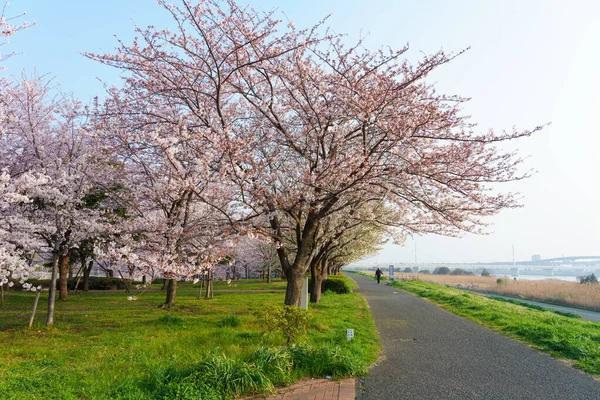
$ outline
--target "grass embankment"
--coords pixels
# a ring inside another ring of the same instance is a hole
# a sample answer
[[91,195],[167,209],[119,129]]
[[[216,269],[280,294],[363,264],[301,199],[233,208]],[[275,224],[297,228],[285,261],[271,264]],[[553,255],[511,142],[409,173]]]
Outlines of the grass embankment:
[[[600,311],[600,284],[583,284],[555,279],[533,280],[515,280],[508,278],[502,278],[498,284],[498,277],[464,276],[424,274],[410,274],[396,273],[395,276],[400,279],[411,276],[420,280],[444,285],[459,286],[473,290],[497,294],[567,306]],[[370,270],[367,274],[374,274]]]
[[[324,293],[321,304],[311,306],[307,335],[300,338],[300,343],[287,348],[285,338],[279,333],[264,334],[265,327],[255,313],[272,305],[283,303],[284,293],[220,293],[216,291],[213,300],[197,299],[194,291],[179,291],[176,306],[168,311],[156,308],[164,301],[164,292],[137,293],[137,301],[128,301],[126,292],[96,292],[70,296],[66,302],[57,302],[56,327],[48,330],[43,325],[43,308],[32,331],[26,328],[35,293],[11,293],[5,299],[5,305],[0,311],[0,394],[2,399],[173,399],[213,399],[232,398],[243,393],[269,391],[276,385],[287,384],[305,377],[330,375],[338,377],[364,373],[366,367],[376,360],[379,348],[377,333],[364,299],[358,294]],[[346,328],[355,328],[355,340],[347,342]],[[47,292],[40,298],[40,305],[46,304]],[[259,290],[265,286],[254,283]]]
[[498,300],[448,287],[418,280],[409,281],[393,281],[392,286],[415,294],[438,304],[449,311],[492,329],[519,340],[548,353],[556,358],[568,360],[575,367],[596,376],[600,375],[600,324],[596,323],[559,315],[549,311],[541,311],[520,305]]

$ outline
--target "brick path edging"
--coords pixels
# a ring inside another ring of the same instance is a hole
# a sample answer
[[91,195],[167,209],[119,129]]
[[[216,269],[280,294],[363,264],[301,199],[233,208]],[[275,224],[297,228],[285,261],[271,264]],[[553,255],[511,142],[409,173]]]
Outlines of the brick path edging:
[[325,379],[313,379],[300,382],[290,386],[277,390],[273,395],[261,395],[243,398],[243,400],[355,400],[355,378],[338,381],[333,381]]

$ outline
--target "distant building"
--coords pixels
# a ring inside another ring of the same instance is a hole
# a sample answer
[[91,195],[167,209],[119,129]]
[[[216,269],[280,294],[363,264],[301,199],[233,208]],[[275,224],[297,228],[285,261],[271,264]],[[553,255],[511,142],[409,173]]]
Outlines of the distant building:
[[537,261],[541,261],[541,255],[537,254],[533,255],[532,256],[531,258],[533,262]]

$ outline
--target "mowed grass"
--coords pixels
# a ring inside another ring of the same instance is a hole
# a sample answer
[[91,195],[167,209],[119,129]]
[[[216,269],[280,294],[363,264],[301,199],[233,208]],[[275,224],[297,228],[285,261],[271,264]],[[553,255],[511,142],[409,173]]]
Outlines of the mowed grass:
[[[555,279],[531,280],[515,280],[508,278],[501,278],[501,284],[498,283],[498,277],[464,276],[421,274],[413,274],[395,273],[396,279],[405,279],[416,278],[420,280],[445,285],[460,286],[464,288],[491,293],[517,297],[551,303],[600,311],[600,284],[583,284]],[[369,276],[375,273],[368,271]]]
[[[94,292],[73,295],[65,302],[57,301],[55,328],[48,329],[43,325],[47,293],[40,298],[40,309],[33,329],[26,329],[35,294],[12,292],[5,297],[5,306],[0,309],[0,399],[117,399],[173,398],[175,392],[179,398],[189,398],[183,381],[193,375],[189,371],[204,371],[216,362],[235,360],[224,367],[241,362],[251,363],[267,349],[284,349],[285,340],[281,334],[263,335],[264,328],[255,313],[272,304],[283,304],[284,294],[263,292],[221,293],[216,291],[213,300],[197,299],[195,292],[182,290],[178,294],[176,307],[168,311],[156,308],[164,301],[164,292],[149,291],[137,294],[137,301],[127,301],[129,294],[122,292]],[[358,294],[340,294],[324,293],[321,304],[311,306],[308,334],[300,339],[307,344],[295,353],[323,349],[343,353],[345,360],[356,368],[343,371],[362,371],[376,359],[379,351],[378,335],[364,299]],[[287,383],[310,375],[320,369],[293,367],[289,376],[279,381]],[[160,387],[166,381],[185,388],[171,390],[168,394]],[[355,328],[355,340],[347,342],[346,328]]]
[[[285,290],[287,283],[283,280],[278,278],[273,280],[269,283],[256,279],[248,279],[234,280],[227,284],[227,281],[219,280],[213,282],[213,291],[223,290],[234,291],[246,290],[269,291],[278,291]],[[177,289],[179,291],[195,291],[197,294],[200,290],[203,297],[207,288],[200,288],[200,282],[195,283],[195,284],[189,281],[178,282]],[[162,284],[157,283],[153,283],[147,287],[152,290],[159,290],[162,288]]]
[[390,285],[415,294],[438,304],[449,311],[492,329],[531,345],[557,358],[567,360],[575,367],[596,376],[600,376],[600,323],[586,321],[556,314],[550,311],[541,311],[519,305],[492,299],[479,294],[470,293],[437,284],[415,280],[409,281],[395,281]]

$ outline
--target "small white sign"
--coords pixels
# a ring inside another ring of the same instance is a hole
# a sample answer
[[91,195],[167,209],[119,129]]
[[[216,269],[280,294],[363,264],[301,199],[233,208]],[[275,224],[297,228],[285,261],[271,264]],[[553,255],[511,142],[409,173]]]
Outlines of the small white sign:
[[347,340],[350,340],[354,338],[354,329],[347,329]]

